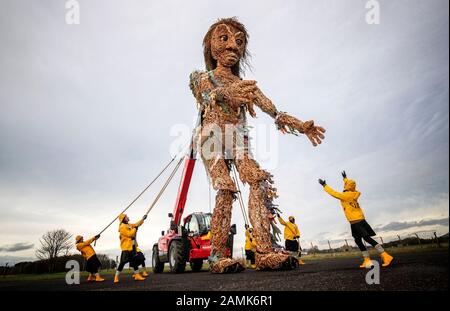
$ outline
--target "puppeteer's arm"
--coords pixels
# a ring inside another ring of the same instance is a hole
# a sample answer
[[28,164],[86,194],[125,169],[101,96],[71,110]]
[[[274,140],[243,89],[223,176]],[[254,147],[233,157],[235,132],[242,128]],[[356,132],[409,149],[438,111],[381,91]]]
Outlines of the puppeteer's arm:
[[351,194],[344,192],[339,192],[334,190],[334,189],[327,185],[325,185],[324,188],[325,192],[326,192],[333,197],[342,201],[349,201],[351,200],[353,196]]
[[281,216],[278,216],[278,219],[281,225],[286,226],[287,225],[285,221],[284,222],[284,218],[283,220]]

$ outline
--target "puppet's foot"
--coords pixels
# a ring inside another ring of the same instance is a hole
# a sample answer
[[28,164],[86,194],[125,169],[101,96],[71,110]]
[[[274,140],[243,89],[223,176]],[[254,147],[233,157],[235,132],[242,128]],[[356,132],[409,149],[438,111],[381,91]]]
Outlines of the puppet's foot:
[[256,266],[257,270],[290,270],[294,269],[298,267],[299,263],[297,259],[287,254],[276,252],[269,252],[271,253],[256,254]]
[[210,259],[209,261],[210,271],[212,273],[218,273],[222,274],[227,273],[237,273],[242,271],[246,269],[245,268],[240,261],[230,258],[218,258],[214,259]]

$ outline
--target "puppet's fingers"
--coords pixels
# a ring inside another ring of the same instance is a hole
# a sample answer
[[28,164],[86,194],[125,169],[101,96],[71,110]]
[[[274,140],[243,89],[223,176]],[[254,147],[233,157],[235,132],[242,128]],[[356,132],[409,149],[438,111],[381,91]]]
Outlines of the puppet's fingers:
[[325,136],[317,127],[315,133],[321,140],[325,139]]
[[316,126],[316,128],[319,132],[324,133],[327,131],[322,127],[320,126]]
[[322,136],[324,135],[317,133],[319,132],[314,131],[312,134],[317,144],[321,144],[322,143],[322,139],[323,139],[325,138],[320,136],[322,135]]
[[306,135],[311,142],[314,147],[318,146],[317,145],[317,144],[315,140],[313,135],[309,134]]

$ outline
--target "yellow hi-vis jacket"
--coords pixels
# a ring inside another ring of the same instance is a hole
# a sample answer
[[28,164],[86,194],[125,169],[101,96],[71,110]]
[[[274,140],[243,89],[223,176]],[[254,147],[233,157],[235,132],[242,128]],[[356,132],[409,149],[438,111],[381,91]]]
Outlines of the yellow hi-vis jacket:
[[95,237],[94,237],[90,239],[76,244],[76,246],[77,250],[81,252],[82,256],[87,260],[93,256],[94,254],[95,256],[95,252],[91,244],[95,239]]
[[210,240],[211,238],[211,231],[207,231],[209,232],[206,234],[201,236],[200,239],[203,240]]
[[256,240],[253,235],[254,234],[250,233],[248,229],[247,229],[245,233],[246,240],[245,241],[245,250],[255,250],[256,248]]
[[144,220],[140,220],[140,221],[134,224],[129,224],[121,223],[119,226],[120,238],[121,250],[124,251],[129,251],[133,250],[137,229],[137,228],[143,224]]
[[138,253],[143,251],[139,248],[136,238],[134,241],[136,249],[137,254]]
[[296,224],[289,221],[288,222],[284,221],[281,217],[278,217],[279,220],[282,225],[285,226],[284,231],[284,239],[287,240],[294,240],[297,238],[295,237],[300,237],[300,232],[297,225]]
[[358,201],[357,201],[361,194],[360,192],[356,191],[356,182],[352,180],[345,178],[344,181],[344,192],[338,192],[332,189],[330,186],[326,185],[324,189],[326,192],[335,198],[340,200],[343,209],[346,217],[349,222],[352,222],[365,219],[363,211],[359,205]]

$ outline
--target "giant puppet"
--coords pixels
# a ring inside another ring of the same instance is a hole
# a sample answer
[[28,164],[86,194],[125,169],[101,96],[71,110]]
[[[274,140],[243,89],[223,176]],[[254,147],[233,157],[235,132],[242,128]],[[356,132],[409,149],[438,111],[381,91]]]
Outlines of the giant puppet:
[[[289,268],[295,265],[295,259],[285,252],[276,252],[271,243],[270,226],[277,211],[272,199],[277,197],[271,174],[261,168],[250,153],[247,123],[247,113],[252,117],[256,116],[254,106],[258,107],[264,112],[273,118],[278,129],[284,133],[305,134],[315,147],[324,139],[325,129],[315,125],[313,120],[302,122],[296,118],[278,110],[271,100],[266,97],[254,81],[241,79],[241,74],[248,59],[248,34],[244,26],[235,18],[226,18],[219,20],[210,27],[203,40],[204,56],[206,71],[194,71],[190,76],[190,87],[196,99],[201,115],[202,129],[198,140],[204,164],[212,182],[213,187],[217,192],[211,223],[211,254],[209,258],[210,270],[214,273],[238,272],[244,269],[240,262],[227,256],[227,242],[231,219],[232,204],[236,197],[238,189],[230,174],[233,165],[235,166],[242,182],[250,186],[248,206],[250,222],[253,227],[257,245],[256,250],[256,268],[259,270]],[[235,128],[230,137],[229,127]]]

